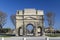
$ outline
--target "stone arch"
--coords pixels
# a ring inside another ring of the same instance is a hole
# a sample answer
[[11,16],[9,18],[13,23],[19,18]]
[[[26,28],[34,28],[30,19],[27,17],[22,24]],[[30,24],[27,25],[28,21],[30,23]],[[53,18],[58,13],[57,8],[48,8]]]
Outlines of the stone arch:
[[18,36],[24,36],[20,34],[22,27],[19,27],[18,30]]
[[42,27],[40,26],[37,27],[40,28],[40,36],[42,36]]
[[26,25],[26,33],[28,31],[30,33],[28,29],[27,31],[27,27],[30,27],[31,28],[32,26],[31,33],[33,33],[34,36],[34,25],[31,23],[30,23]]

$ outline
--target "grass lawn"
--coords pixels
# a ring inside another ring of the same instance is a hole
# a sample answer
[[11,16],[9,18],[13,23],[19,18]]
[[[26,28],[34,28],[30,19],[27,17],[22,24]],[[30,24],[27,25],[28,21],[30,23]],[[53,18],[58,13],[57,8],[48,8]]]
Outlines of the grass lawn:
[[49,33],[51,34],[46,34],[46,36],[51,37],[60,37],[60,33],[54,33],[56,34],[52,33]]
[[5,36],[0,36],[1,37],[16,37],[14,36],[9,36],[3,35]]

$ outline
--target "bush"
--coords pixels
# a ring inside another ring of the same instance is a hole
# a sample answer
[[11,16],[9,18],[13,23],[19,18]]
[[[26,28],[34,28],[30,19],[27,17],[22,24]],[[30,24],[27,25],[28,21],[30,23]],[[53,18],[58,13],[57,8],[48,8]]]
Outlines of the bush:
[[46,36],[53,37],[60,37],[60,34],[56,33],[55,34],[53,33],[49,34],[46,34]]
[[0,33],[6,33],[12,29],[9,28],[3,28],[1,29],[0,27]]

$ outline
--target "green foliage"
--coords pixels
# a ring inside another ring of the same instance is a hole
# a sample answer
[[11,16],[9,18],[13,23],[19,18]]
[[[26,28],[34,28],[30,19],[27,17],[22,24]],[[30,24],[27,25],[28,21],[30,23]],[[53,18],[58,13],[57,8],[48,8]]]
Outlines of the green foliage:
[[6,33],[12,29],[9,28],[0,28],[0,33]]
[[53,33],[51,34],[46,34],[46,36],[53,37],[60,37],[60,34],[56,33],[55,34]]

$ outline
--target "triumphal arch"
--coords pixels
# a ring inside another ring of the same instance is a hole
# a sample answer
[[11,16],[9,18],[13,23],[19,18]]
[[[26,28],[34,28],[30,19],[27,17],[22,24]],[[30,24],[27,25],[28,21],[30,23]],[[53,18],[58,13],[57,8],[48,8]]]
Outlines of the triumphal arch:
[[44,23],[43,20],[44,13],[43,15],[43,10],[30,9],[26,9],[22,10],[18,10],[16,13],[16,36],[42,36],[43,35],[43,31],[44,25],[42,24]]

